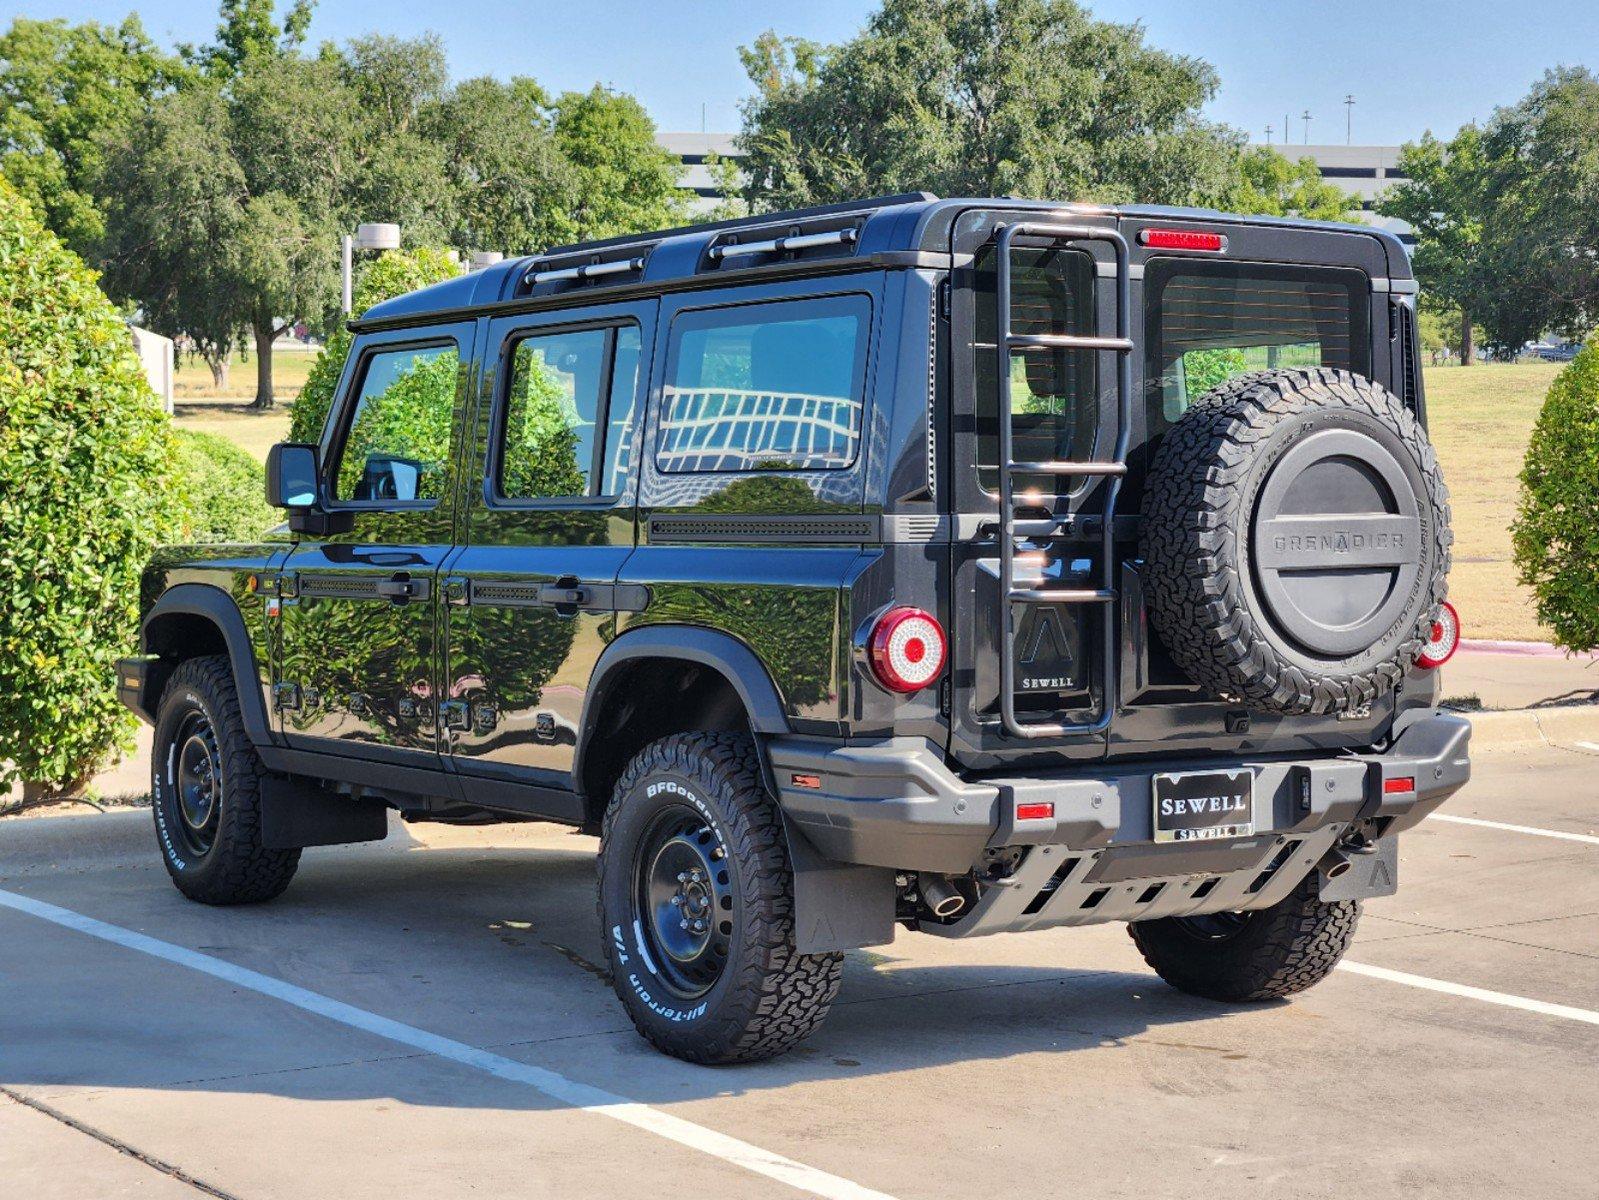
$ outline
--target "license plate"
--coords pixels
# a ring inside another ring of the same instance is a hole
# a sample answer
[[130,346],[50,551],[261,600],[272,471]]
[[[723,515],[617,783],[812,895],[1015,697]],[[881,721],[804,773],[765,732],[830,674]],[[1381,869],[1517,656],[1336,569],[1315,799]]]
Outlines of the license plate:
[[1225,838],[1251,835],[1254,831],[1253,794],[1254,773],[1246,768],[1237,771],[1158,774],[1152,777],[1154,842],[1166,842]]

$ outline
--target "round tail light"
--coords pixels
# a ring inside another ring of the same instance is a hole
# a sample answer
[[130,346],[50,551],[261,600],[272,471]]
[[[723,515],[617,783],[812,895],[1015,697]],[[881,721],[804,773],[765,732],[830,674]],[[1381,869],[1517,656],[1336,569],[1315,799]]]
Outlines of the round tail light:
[[896,607],[885,612],[874,625],[869,644],[870,661],[874,676],[886,689],[901,693],[915,692],[936,680],[944,668],[947,652],[945,635],[937,620],[925,611],[911,607]]
[[1456,650],[1460,640],[1460,623],[1457,611],[1449,602],[1443,602],[1431,626],[1429,637],[1417,657],[1417,665],[1424,669],[1436,669],[1448,661]]

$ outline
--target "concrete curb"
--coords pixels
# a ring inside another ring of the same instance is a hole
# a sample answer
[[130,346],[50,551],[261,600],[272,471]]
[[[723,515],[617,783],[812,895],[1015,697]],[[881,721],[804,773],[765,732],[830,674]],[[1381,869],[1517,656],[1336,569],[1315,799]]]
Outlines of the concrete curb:
[[1473,727],[1471,750],[1510,748],[1521,746],[1564,745],[1584,741],[1599,745],[1599,705],[1577,705],[1573,706],[1487,712],[1466,714]]

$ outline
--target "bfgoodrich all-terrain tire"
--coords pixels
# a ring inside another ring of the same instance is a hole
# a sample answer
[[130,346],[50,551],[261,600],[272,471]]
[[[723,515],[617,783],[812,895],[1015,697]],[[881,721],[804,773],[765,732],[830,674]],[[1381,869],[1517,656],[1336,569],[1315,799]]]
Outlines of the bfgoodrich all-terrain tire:
[[1260,1001],[1285,997],[1304,990],[1326,977],[1334,969],[1352,940],[1359,915],[1358,901],[1323,902],[1316,897],[1317,877],[1313,872],[1293,892],[1270,908],[1247,913],[1223,913],[1190,918],[1176,917],[1129,924],[1129,933],[1147,963],[1170,985],[1190,994],[1226,1002]]
[[152,769],[152,805],[157,836],[167,871],[180,891],[192,900],[219,905],[259,902],[274,898],[287,887],[297,868],[300,850],[267,850],[261,843],[260,780],[265,771],[245,729],[229,660],[221,655],[192,658],[180,664],[166,684],[156,715]]
[[1231,380],[1196,400],[1161,441],[1149,467],[1142,512],[1144,586],[1152,625],[1173,658],[1198,685],[1259,711],[1287,715],[1355,711],[1396,688],[1427,640],[1444,595],[1451,540],[1447,494],[1433,449],[1416,417],[1380,385],[1347,371],[1320,369],[1261,371]]
[[795,950],[792,876],[780,812],[764,784],[755,745],[750,737],[717,732],[669,736],[646,747],[624,771],[605,814],[599,860],[598,906],[614,986],[638,1031],[663,1052],[697,1063],[718,1064],[763,1059],[786,1052],[820,1026],[837,992],[843,960],[839,953],[804,955]]

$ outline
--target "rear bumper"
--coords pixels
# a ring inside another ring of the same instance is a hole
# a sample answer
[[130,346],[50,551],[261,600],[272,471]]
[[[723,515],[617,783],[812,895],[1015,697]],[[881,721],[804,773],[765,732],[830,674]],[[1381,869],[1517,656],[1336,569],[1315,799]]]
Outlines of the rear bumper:
[[[841,862],[961,875],[984,861],[984,851],[1006,847],[1061,847],[1121,864],[1111,872],[1122,878],[1237,872],[1253,866],[1273,844],[1331,830],[1327,846],[1353,821],[1378,820],[1385,838],[1417,823],[1468,781],[1470,723],[1456,716],[1431,711],[1410,723],[1387,754],[1341,754],[1291,760],[1238,758],[1107,764],[1016,777],[964,779],[946,766],[940,753],[924,739],[893,739],[858,745],[779,737],[768,742],[769,761],[783,807],[790,821],[827,857]],[[1255,771],[1255,836],[1206,843],[1154,844],[1152,838],[1151,775],[1185,769],[1222,770],[1241,766]],[[1053,817],[1018,821],[1017,804],[1038,800],[1053,801]],[[1410,779],[1409,790],[1389,790],[1385,783]]]

